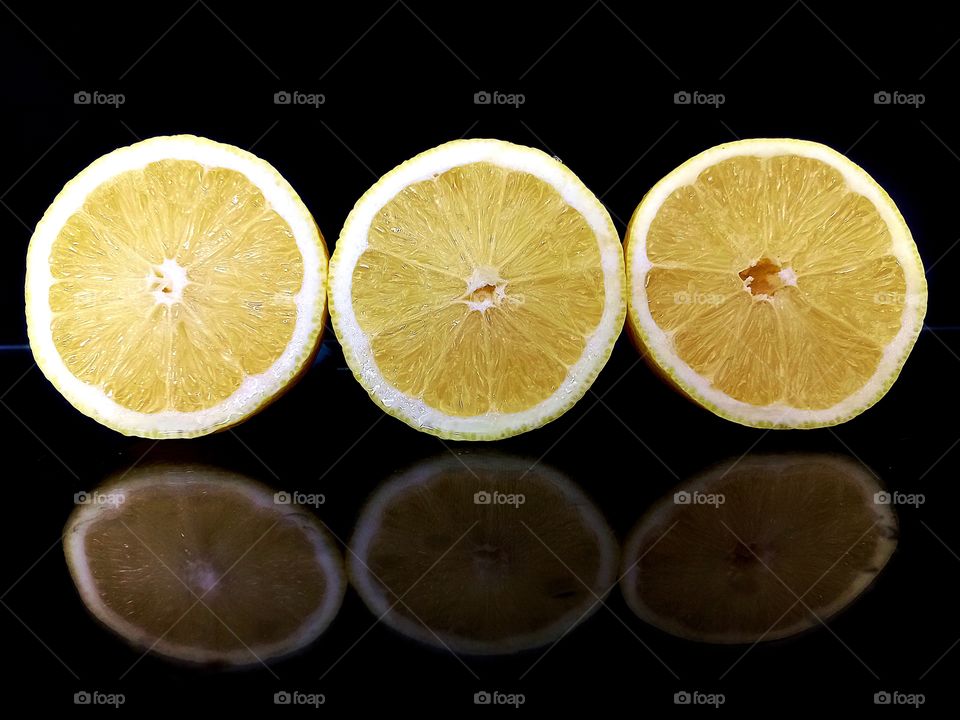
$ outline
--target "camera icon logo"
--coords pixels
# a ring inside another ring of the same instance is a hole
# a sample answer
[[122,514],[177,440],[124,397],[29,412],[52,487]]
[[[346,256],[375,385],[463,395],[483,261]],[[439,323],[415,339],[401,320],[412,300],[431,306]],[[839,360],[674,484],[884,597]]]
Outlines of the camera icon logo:
[[74,694],[74,704],[81,705],[89,705],[92,701],[92,697],[90,693],[86,691],[81,691]]
[[280,505],[289,505],[292,501],[292,497],[290,493],[285,491],[279,491],[274,494],[274,503]]
[[74,494],[74,503],[79,505],[82,504],[88,504],[92,501],[89,493],[85,491],[81,491]]
[[492,700],[491,694],[487,691],[480,691],[474,694],[474,704],[479,705],[486,705],[491,704]]
[[679,491],[674,494],[674,503],[678,505],[687,505],[691,503],[691,493],[687,491]]
[[487,105],[491,104],[492,100],[492,94],[486,91],[479,91],[474,94],[474,104],[479,105]]
[[874,703],[880,705],[886,705],[891,704],[892,698],[891,694],[887,691],[881,691],[874,694]]
[[892,103],[892,95],[887,91],[879,91],[874,94],[874,104],[881,105],[888,105]]
[[874,503],[878,505],[890,505],[892,502],[892,497],[890,493],[885,491],[879,491],[874,494]]
[[274,694],[274,704],[281,705],[287,705],[291,704],[292,698],[291,694],[287,691],[279,691]]
[[74,104],[81,105],[87,105],[91,104],[92,100],[92,95],[87,91],[79,91],[74,94]]
[[292,100],[292,95],[287,91],[279,91],[274,94],[274,104],[279,105],[287,105],[291,104]]
[[479,505],[488,505],[492,503],[492,495],[490,492],[483,490],[485,491],[479,491],[474,494],[474,504]]
[[680,691],[674,694],[674,704],[681,705],[686,705],[691,704],[692,698],[691,694],[687,691]]
[[687,91],[679,91],[674,94],[674,104],[679,105],[688,105],[692,103],[692,95]]

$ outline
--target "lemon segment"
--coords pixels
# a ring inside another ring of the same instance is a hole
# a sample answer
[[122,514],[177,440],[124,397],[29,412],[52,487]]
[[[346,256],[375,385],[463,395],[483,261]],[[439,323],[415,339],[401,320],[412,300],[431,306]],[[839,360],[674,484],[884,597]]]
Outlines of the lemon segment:
[[895,379],[919,333],[926,307],[926,284],[920,259],[908,228],[890,198],[865,172],[837,152],[815,143],[792,140],[749,140],[716,147],[695,157],[659,182],[639,205],[628,228],[626,245],[631,327],[652,361],[687,395],[718,414],[744,424],[765,427],[811,427],[837,424],[863,411],[883,395]]
[[308,212],[284,180],[268,164],[238,149],[196,137],[155,138],[111,153],[87,168],[63,190],[38,226],[28,254],[27,310],[31,344],[39,365],[66,397],[82,411],[123,433],[155,437],[185,437],[207,433],[239,422],[278,394],[301,369],[318,344],[325,311],[326,248]]
[[420,430],[455,439],[495,439],[542,425],[563,412],[583,394],[608,357],[625,313],[621,250],[615,229],[602,206],[567,169],[542,152],[493,140],[467,140],[448,143],[416,157],[387,174],[358,202],[344,227],[331,263],[330,305],[334,326],[353,372],[379,405]]

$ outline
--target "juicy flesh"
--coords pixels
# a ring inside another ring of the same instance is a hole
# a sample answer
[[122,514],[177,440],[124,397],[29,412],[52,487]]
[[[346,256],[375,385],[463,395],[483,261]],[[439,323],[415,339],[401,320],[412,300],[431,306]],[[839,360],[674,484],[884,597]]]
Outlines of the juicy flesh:
[[126,495],[126,501],[115,510],[106,511],[87,531],[84,547],[87,561],[101,602],[148,637],[162,639],[178,646],[225,653],[280,642],[292,636],[322,603],[329,581],[317,562],[316,549],[301,519],[281,516],[274,508],[260,508],[241,492],[232,492],[228,484],[214,482],[177,485],[161,485]]
[[530,408],[557,392],[570,369],[580,358],[603,312],[604,284],[597,238],[584,218],[549,185],[535,176],[485,163],[463,165],[405,188],[381,209],[370,226],[367,248],[359,259],[352,277],[352,304],[362,331],[369,337],[378,370],[397,390],[449,415],[462,416],[516,412]]
[[862,586],[857,582],[877,574],[892,550],[896,535],[895,521],[866,492],[862,484],[825,462],[785,463],[780,471],[735,469],[724,479],[699,492],[723,495],[724,504],[678,504],[673,512],[647,529],[633,559],[640,559],[629,581],[650,612],[683,628],[685,633],[705,640],[738,638],[748,642],[817,625],[811,611],[823,619],[854,599]]
[[646,294],[653,319],[667,334],[677,355],[715,388],[736,399],[755,405],[781,403],[804,410],[829,408],[859,389],[875,372],[885,347],[900,330],[905,300],[905,274],[893,254],[889,229],[870,200],[850,190],[839,172],[820,160],[787,155],[768,158],[740,157],[725,160],[703,171],[694,183],[676,189],[662,205],[647,235],[647,256],[653,265],[646,277]]
[[[377,537],[364,562],[392,610],[416,624],[425,624],[424,631],[489,643],[492,648],[511,639],[542,631],[569,613],[583,610],[608,589],[598,575],[603,555],[595,532],[585,526],[579,508],[548,481],[533,472],[520,480],[521,469],[512,477],[473,465],[469,474],[461,468],[437,474],[411,491],[398,496],[384,513]],[[526,496],[524,504],[477,504],[474,494],[480,491]]]
[[54,344],[70,372],[84,382],[99,387],[123,408],[146,413],[202,410],[218,404],[238,388],[246,376],[260,374],[272,366],[290,341],[297,316],[295,300],[303,278],[302,257],[288,223],[271,208],[259,190],[242,173],[224,168],[208,168],[192,161],[165,160],[119,174],[92,191],[80,209],[68,219],[54,242],[49,258],[53,281],[49,294]]

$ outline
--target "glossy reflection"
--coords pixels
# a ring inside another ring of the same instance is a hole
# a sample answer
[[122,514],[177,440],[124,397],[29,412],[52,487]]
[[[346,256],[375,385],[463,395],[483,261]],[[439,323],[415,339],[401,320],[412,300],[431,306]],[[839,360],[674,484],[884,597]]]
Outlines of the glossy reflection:
[[784,638],[812,628],[853,602],[881,572],[897,545],[897,520],[891,505],[876,501],[881,488],[872,473],[857,461],[840,455],[789,455],[750,456],[718,466],[672,491],[640,519],[625,545],[620,585],[628,605],[644,620],[672,634],[692,640],[717,643],[747,643]]
[[541,646],[558,638],[598,607],[597,597],[603,597],[616,582],[618,548],[604,517],[580,489],[558,472],[532,460],[481,453],[443,456],[423,462],[378,488],[364,509],[351,543],[348,566],[351,579],[370,610],[398,631],[422,642],[468,654],[501,654]]
[[301,648],[317,637],[330,623],[340,606],[346,582],[340,554],[310,510],[290,503],[289,497],[241,475],[208,466],[165,464],[136,469],[80,496],[64,532],[64,548],[72,576],[85,605],[101,622],[135,645],[174,659],[206,664],[237,665],[256,664]]

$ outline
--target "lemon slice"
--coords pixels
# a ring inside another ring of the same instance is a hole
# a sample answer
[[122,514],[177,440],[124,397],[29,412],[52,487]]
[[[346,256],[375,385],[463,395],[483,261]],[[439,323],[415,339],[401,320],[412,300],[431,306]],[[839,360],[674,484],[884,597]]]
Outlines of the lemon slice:
[[418,429],[444,438],[486,440],[514,435],[545,424],[570,408],[586,391],[610,355],[625,315],[623,257],[618,235],[604,207],[569,169],[541,151],[496,140],[456,140],[420,154],[386,174],[360,199],[345,223],[331,261],[329,299],[334,327],[355,376],[382,409]]
[[237,424],[269,403],[304,369],[318,346],[325,319],[326,248],[309,212],[286,181],[268,163],[235,147],[192,136],[153,138],[102,156],[69,182],[49,207],[31,239],[27,257],[26,310],[30,343],[39,368],[78,410],[123,434],[162,438],[198,436]]
[[573,482],[551,468],[517,458],[483,454],[441,458],[423,462],[378,489],[363,511],[350,545],[347,568],[352,582],[371,611],[394,629],[419,641],[459,653],[481,655],[506,654],[545,645],[565,635],[598,608],[602,600],[616,584],[618,545],[601,513]]
[[296,505],[276,503],[273,491],[238,474],[203,466],[164,465],[139,469],[86,495],[69,520],[64,533],[64,548],[71,575],[85,605],[98,620],[137,647],[179,660],[210,665],[254,665],[290,653],[312,642],[328,626],[340,607],[346,585],[341,555],[312,513]]
[[862,465],[845,457],[830,455],[753,456],[719,466],[676,489],[647,512],[632,531],[624,547],[621,588],[628,605],[644,620],[678,637],[712,643],[748,643],[785,638],[819,625],[854,601],[879,575],[897,546],[898,524],[891,505],[878,502],[881,487]]
[[625,243],[629,294],[628,327],[653,364],[688,397],[724,418],[755,427],[800,428],[835,425],[858,415],[882,397],[896,379],[922,327],[928,297],[924,271],[910,231],[891,199],[868,174],[842,155],[818,143],[784,139],[754,139],[718,146],[699,154],[663,178],[645,197],[631,218]]

